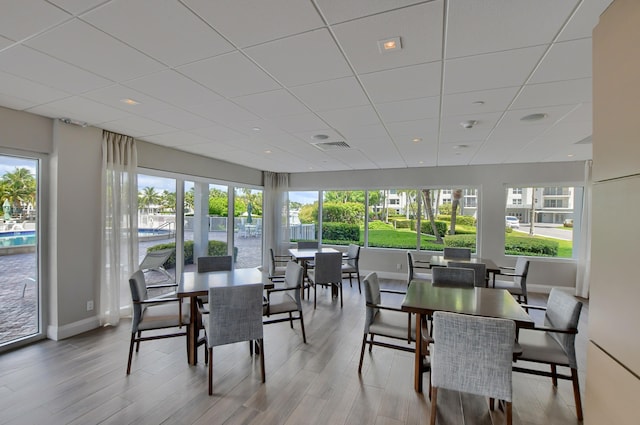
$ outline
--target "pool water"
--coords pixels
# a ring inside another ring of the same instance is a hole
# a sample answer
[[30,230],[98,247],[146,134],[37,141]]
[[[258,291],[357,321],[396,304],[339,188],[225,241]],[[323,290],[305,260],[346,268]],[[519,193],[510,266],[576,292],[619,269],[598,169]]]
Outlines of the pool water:
[[30,231],[22,231],[4,232],[0,232],[0,247],[12,247],[19,246],[36,245],[36,232],[32,230]]

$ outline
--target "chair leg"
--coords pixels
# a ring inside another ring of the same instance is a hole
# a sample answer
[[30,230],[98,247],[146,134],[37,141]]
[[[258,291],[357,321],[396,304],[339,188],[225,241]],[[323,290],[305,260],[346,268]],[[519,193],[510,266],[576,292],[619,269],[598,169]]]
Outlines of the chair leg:
[[491,397],[489,400],[489,406],[491,411],[494,411],[495,409],[495,398]]
[[265,355],[264,346],[264,342],[263,338],[262,338],[258,340],[258,342],[260,351],[260,355],[261,375],[262,383],[265,383],[266,378],[265,375],[265,361],[264,359]]
[[373,346],[374,334],[372,334],[370,336],[370,340],[369,351],[371,354]]
[[137,339],[136,352],[139,352],[140,345],[141,331],[138,331],[137,335]]
[[576,406],[576,412],[578,420],[583,421],[583,414],[581,400],[579,385],[578,375],[577,370],[572,368],[571,371],[572,379],[574,394],[574,398]]
[[558,384],[557,377],[557,369],[555,364],[552,364],[550,365],[552,377],[552,381],[554,388],[557,388]]
[[132,357],[133,353],[135,338],[135,333],[132,333],[131,336],[130,346],[128,360],[127,371],[127,375],[129,375],[132,361]]
[[305,332],[303,315],[301,309],[299,312],[299,316],[301,324],[302,333],[303,337],[303,341],[306,345],[306,336]]
[[357,271],[356,274],[358,282],[358,287],[360,295],[362,293],[361,290],[361,283],[359,271]]
[[209,364],[208,367],[208,394],[211,395],[213,394],[213,385],[212,381],[213,365],[212,351],[212,347],[208,347]]
[[359,365],[358,370],[359,375],[361,372],[362,367],[363,363],[363,359],[365,351],[365,347],[367,342],[367,334],[365,333],[363,337],[362,345],[361,349]]
[[343,293],[342,282],[340,282],[339,285],[339,291],[340,301],[341,309],[343,306]]
[[316,308],[316,302],[317,296],[316,289],[317,285],[314,284],[313,286],[314,288],[314,311]]
[[430,425],[435,425],[436,421],[437,399],[437,387],[431,387],[430,393],[431,397],[431,402],[430,421]]
[[289,316],[290,326],[292,330],[293,328],[293,319],[292,312],[289,312]]
[[509,401],[505,403],[506,405],[505,409],[506,423],[508,425],[512,425],[512,402]]

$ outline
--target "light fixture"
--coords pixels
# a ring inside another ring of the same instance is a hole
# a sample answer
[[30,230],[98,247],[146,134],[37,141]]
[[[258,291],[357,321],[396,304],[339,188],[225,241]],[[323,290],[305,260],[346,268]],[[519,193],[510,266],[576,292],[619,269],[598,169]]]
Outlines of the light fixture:
[[567,156],[571,158],[572,157],[574,157],[574,154],[568,154]]
[[83,128],[88,126],[88,123],[82,121],[76,120],[70,118],[64,117],[59,118],[59,120],[65,124],[69,124],[81,127],[83,127]]
[[547,117],[547,113],[534,113],[525,116],[521,118],[521,122],[522,121],[528,122],[541,120]]
[[419,164],[423,164],[425,162],[421,160],[420,162],[419,160]]
[[417,143],[421,142],[424,139],[417,137],[415,138],[414,139],[413,137],[412,142]]
[[479,122],[476,120],[468,120],[460,123],[460,124],[463,128],[468,129],[473,128]]
[[469,146],[468,145],[460,144],[458,145],[453,145],[451,148],[455,150],[464,149],[465,149]]
[[270,150],[265,150],[265,152],[264,150],[265,154],[270,154],[273,152]]
[[317,134],[311,137],[315,140],[325,140],[329,138],[329,136],[325,134]]
[[401,41],[401,37],[394,37],[378,41],[378,46],[380,53],[387,53],[395,51],[398,51],[402,49]]
[[485,104],[485,102],[481,100],[476,101],[472,102],[473,106],[474,105],[480,106]]
[[252,127],[252,130],[256,132],[262,131],[261,130],[261,128],[259,127]]
[[121,102],[131,106],[137,105],[141,102],[138,102],[134,100],[129,98],[125,98],[120,100]]

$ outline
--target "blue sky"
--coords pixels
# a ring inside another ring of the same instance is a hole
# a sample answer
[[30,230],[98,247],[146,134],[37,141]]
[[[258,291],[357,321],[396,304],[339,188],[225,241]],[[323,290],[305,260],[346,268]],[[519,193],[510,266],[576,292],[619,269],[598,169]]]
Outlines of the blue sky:
[[0,176],[1,176],[8,172],[14,172],[16,168],[25,168],[30,169],[31,173],[35,175],[37,163],[37,160],[26,159],[17,157],[5,156],[0,156]]

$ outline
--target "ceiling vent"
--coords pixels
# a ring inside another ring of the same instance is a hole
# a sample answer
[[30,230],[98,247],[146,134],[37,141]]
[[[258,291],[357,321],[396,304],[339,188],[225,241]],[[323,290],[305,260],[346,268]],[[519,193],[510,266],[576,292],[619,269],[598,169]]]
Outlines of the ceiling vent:
[[575,143],[576,144],[580,144],[584,145],[588,144],[592,144],[592,136],[590,135]]
[[314,143],[313,145],[319,149],[323,151],[344,150],[352,148],[345,142],[343,141],[337,141],[335,142],[330,142]]

